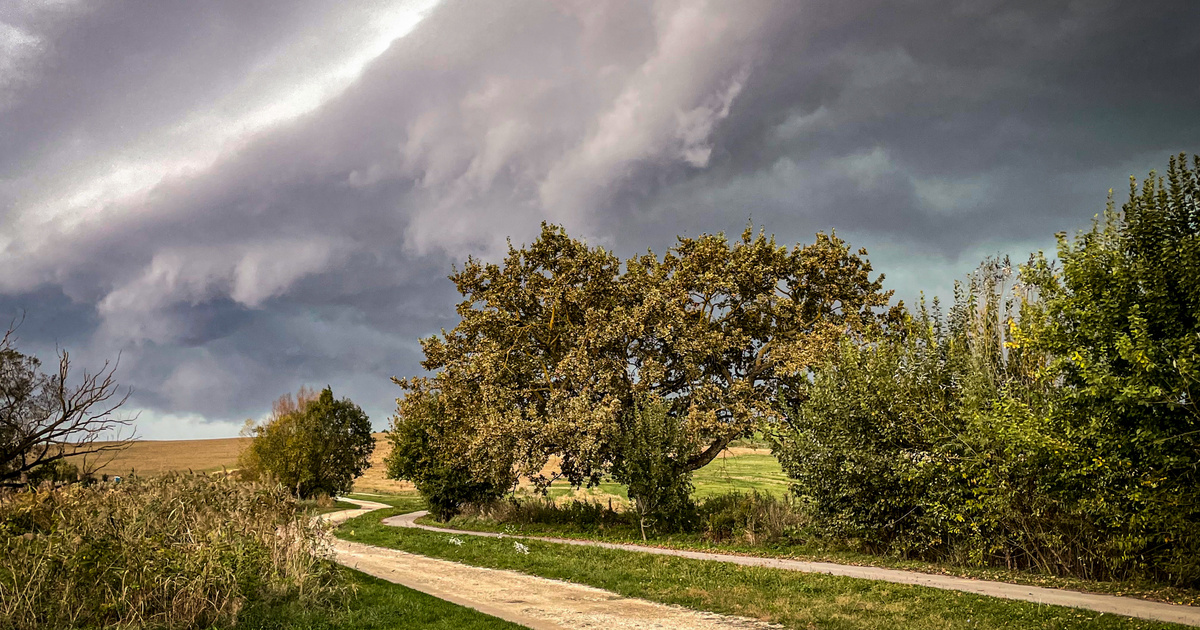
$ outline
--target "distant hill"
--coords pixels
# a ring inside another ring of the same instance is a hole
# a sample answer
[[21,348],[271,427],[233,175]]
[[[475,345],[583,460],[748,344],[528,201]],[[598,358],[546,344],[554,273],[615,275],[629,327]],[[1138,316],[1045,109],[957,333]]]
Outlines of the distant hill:
[[144,476],[155,476],[171,471],[215,472],[224,469],[236,469],[239,453],[249,442],[251,438],[226,438],[220,439],[185,440],[140,440],[132,443],[127,449],[104,456],[105,465],[97,472],[112,475],[127,475],[132,471]]
[[[184,440],[142,440],[134,442],[126,449],[106,456],[105,465],[99,469],[98,474],[119,475],[124,476],[133,471],[138,475],[153,476],[172,471],[216,472],[237,469],[238,456],[252,438],[224,438],[218,439]],[[356,490],[367,492],[394,493],[413,489],[412,484],[386,479],[383,459],[391,449],[383,432],[373,434],[376,441],[376,448],[371,459],[371,466],[354,486]]]

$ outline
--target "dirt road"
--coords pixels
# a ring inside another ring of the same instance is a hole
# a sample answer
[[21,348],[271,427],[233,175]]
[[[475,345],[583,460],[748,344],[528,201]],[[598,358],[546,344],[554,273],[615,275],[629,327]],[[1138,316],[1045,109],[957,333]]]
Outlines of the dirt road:
[[[781,627],[759,621],[695,611],[638,599],[628,598],[596,588],[526,575],[518,572],[474,567],[383,548],[335,539],[331,542],[339,563],[380,578],[537,630],[553,630],[569,628],[627,630],[762,630]],[[360,505],[360,509],[322,515],[330,523],[339,523],[372,510],[389,507],[375,502],[340,499]]]

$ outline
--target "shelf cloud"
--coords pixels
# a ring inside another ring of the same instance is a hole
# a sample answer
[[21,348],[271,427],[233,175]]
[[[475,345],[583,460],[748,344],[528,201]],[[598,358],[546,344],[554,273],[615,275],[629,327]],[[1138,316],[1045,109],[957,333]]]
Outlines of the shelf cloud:
[[302,384],[332,387],[362,405],[382,428],[398,391],[388,378],[420,373],[418,338],[454,325],[455,293],[445,275],[469,255],[492,258],[533,236],[544,219],[624,255],[667,248],[676,236],[761,226],[785,243],[806,241],[829,229],[867,250],[900,298],[942,293],[984,255],[1050,249],[1055,231],[1086,229],[1111,187],[1119,189],[1180,151],[1200,152],[1199,7],[1195,2],[1004,2],[670,1],[640,2],[299,1],[269,5],[239,2],[106,2],[7,3],[0,10],[0,299],[5,315],[25,317],[18,347],[44,356],[61,346],[92,367],[120,355],[119,375],[155,437],[211,436],[266,412],[273,398]]

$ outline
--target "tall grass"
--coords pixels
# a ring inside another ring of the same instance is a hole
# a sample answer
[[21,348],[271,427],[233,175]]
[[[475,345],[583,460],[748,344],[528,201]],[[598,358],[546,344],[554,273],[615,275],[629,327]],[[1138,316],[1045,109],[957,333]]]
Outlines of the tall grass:
[[[590,499],[562,498],[556,500],[546,497],[533,496],[466,505],[449,523],[456,527],[492,529],[506,526],[512,531],[528,531],[527,526],[540,533],[604,533],[619,537],[623,535],[637,537],[642,533],[638,517],[625,502],[614,504]],[[683,523],[682,533],[697,535],[707,542],[749,545],[774,544],[799,534],[808,523],[807,517],[792,497],[753,491],[748,493],[734,492],[708,497],[699,501]]]
[[330,564],[323,561],[324,536],[283,488],[242,483],[230,478],[175,474],[162,477],[128,480],[122,483],[25,490],[0,497],[0,627],[21,630],[37,628],[97,627],[194,628],[232,624],[247,605],[295,599],[314,602],[337,594],[342,589]]
[[698,529],[706,540],[717,543],[729,542],[753,545],[776,543],[796,533],[809,522],[806,516],[791,496],[780,496],[753,491],[749,493],[735,492],[711,497],[700,502],[698,506]]

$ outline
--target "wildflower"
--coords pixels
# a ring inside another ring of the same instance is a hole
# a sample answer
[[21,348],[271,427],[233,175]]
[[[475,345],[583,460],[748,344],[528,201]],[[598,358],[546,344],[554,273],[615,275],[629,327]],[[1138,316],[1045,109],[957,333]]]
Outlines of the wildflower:
[[448,542],[453,545],[461,547],[465,543],[460,538],[454,537],[450,537]]
[[523,544],[519,542],[514,542],[513,544],[516,551],[524,555],[529,555],[529,548]]

